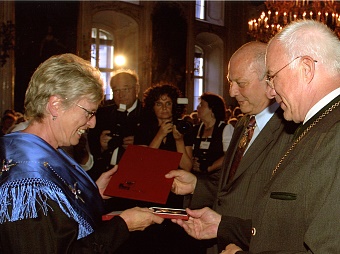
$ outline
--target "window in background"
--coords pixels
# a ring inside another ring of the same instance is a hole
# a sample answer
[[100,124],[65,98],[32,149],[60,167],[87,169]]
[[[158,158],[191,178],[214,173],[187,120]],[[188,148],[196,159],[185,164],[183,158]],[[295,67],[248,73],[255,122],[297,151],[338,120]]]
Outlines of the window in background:
[[225,5],[225,1],[214,1],[200,0],[196,0],[196,19],[202,22],[206,22],[212,24],[223,26],[224,26],[224,17]]
[[102,77],[104,81],[104,88],[105,100],[111,100],[113,96],[112,91],[110,87],[110,80],[113,70],[113,62],[114,50],[113,35],[105,30],[97,28],[92,28],[91,52],[91,65],[100,69]]
[[139,2],[141,1],[135,0],[121,0],[121,1],[130,3],[138,5],[141,4]]
[[201,95],[203,92],[204,86],[203,82],[204,74],[203,64],[204,60],[203,55],[203,51],[200,47],[196,46],[195,47],[194,67],[194,87],[193,108],[195,111],[199,103],[198,99]]
[[196,19],[199,19],[204,20],[205,18],[205,0],[196,0]]

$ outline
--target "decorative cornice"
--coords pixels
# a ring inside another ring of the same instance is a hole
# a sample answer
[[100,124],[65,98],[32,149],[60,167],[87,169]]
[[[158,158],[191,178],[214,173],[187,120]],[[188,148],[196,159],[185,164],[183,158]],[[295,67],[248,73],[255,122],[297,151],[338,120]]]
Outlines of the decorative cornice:
[[107,11],[115,11],[128,16],[134,19],[136,22],[140,22],[141,18],[141,10],[144,6],[124,2],[120,1],[108,1],[103,2],[91,1],[90,4],[91,11],[93,16],[96,12]]

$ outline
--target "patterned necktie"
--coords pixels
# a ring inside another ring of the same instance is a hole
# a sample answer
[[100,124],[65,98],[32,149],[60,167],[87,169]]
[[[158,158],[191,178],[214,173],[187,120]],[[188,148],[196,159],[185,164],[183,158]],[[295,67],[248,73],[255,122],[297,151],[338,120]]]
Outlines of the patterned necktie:
[[236,172],[237,168],[246,149],[253,135],[256,124],[255,115],[251,115],[247,126],[241,138],[234,156],[232,164],[230,168],[230,170],[228,178],[228,182],[230,182],[233,178]]

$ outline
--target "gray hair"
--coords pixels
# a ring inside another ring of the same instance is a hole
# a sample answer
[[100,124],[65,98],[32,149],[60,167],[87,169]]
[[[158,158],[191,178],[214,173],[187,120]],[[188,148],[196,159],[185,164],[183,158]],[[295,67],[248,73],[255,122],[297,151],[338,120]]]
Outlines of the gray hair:
[[238,49],[235,51],[231,58],[237,58],[241,57],[242,59],[243,60],[247,62],[252,70],[258,77],[259,81],[263,80],[266,75],[266,70],[265,59],[267,44],[257,41],[252,41],[243,45]]
[[[336,75],[340,70],[340,41],[333,31],[323,23],[311,20],[302,20],[293,22],[285,28],[271,40],[277,40],[283,47],[289,59],[293,59],[299,56],[309,56],[325,65],[331,74]],[[297,61],[291,64],[290,68],[296,68]]]
[[72,104],[84,98],[94,103],[99,103],[104,99],[103,84],[100,72],[99,70],[91,66],[90,62],[86,61],[78,56],[71,54],[63,54],[61,55],[53,56],[41,64],[36,70],[32,76],[26,93],[24,105],[25,107],[25,114],[29,119],[33,119],[40,122],[45,116],[46,111],[45,109],[49,99],[53,95],[58,96],[63,99],[63,107],[68,108]]
[[113,86],[114,82],[118,81],[119,79],[119,77],[126,76],[132,79],[136,85],[137,87],[139,84],[139,79],[138,75],[134,70],[128,69],[120,69],[114,72],[113,71],[112,79],[111,77],[110,83],[111,89]]
[[266,75],[267,72],[266,71],[265,59],[266,51],[266,44],[258,42],[258,45],[255,47],[253,47],[253,52],[252,50],[253,56],[253,61],[251,62],[251,66],[257,74],[259,79],[259,80],[263,80]]

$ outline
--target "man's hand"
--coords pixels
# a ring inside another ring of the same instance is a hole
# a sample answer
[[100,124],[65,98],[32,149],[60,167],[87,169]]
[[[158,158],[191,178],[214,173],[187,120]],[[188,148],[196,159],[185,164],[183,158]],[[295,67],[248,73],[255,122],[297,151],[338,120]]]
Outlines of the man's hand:
[[124,137],[123,140],[123,146],[122,144],[123,148],[124,148],[126,149],[128,145],[132,145],[134,142],[134,136],[126,136],[128,137]]
[[118,164],[111,169],[101,174],[101,176],[97,179],[96,183],[98,187],[100,194],[101,195],[103,199],[109,199],[110,197],[103,194],[111,178],[118,169]]
[[183,227],[186,232],[191,236],[199,240],[216,238],[217,236],[218,227],[221,221],[222,216],[211,209],[207,207],[196,210],[191,210],[187,208],[186,210],[189,216],[189,220],[185,221],[178,219],[172,219],[172,222],[176,223],[182,227]]
[[221,254],[235,254],[239,251],[242,251],[242,249],[236,245],[234,244],[230,244],[226,246],[225,250],[222,251]]
[[108,142],[113,138],[108,134],[110,134],[110,130],[106,130],[102,131],[102,132],[100,136],[100,140],[101,150],[103,152],[107,150],[108,148]]
[[130,232],[131,231],[143,230],[147,227],[155,223],[160,224],[162,223],[164,219],[159,216],[155,215],[149,208],[145,208],[133,207],[135,208],[128,209],[122,212],[119,216],[123,218],[127,225]]
[[197,180],[196,176],[191,173],[184,170],[173,170],[171,171],[164,176],[167,178],[174,178],[174,180],[172,186],[172,192],[178,195],[185,195],[193,193],[196,186]]

